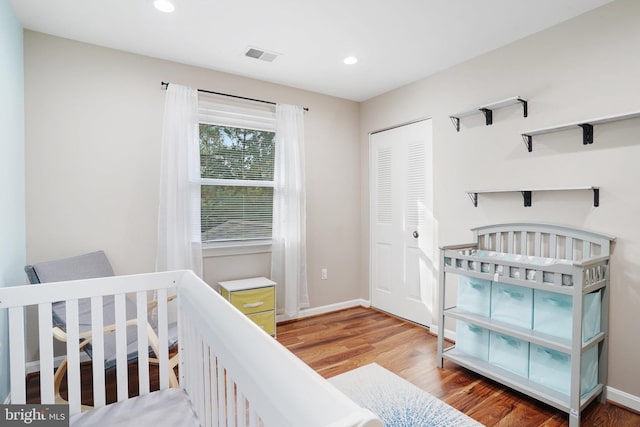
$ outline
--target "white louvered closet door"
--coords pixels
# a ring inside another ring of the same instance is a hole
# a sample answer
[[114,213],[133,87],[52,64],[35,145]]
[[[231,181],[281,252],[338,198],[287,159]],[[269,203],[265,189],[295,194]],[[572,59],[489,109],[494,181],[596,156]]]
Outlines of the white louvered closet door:
[[425,120],[370,135],[370,262],[371,302],[373,307],[426,326],[430,326],[432,319],[434,273],[434,235],[432,161],[432,120]]

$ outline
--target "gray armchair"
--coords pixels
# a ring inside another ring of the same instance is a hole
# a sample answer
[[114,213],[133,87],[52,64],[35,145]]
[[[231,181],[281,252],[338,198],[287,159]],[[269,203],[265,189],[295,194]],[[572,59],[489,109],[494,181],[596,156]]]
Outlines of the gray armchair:
[[73,257],[52,261],[44,262],[25,266],[25,271],[31,284],[36,284],[52,282],[108,277],[114,276],[114,272],[110,263],[104,251],[99,251],[93,252]]

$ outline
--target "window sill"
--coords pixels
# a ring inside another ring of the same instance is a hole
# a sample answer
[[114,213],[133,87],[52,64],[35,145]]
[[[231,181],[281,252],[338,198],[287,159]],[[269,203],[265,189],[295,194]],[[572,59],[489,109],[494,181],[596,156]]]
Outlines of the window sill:
[[271,240],[261,240],[257,241],[244,242],[242,241],[229,242],[207,243],[202,243],[202,248],[203,258],[237,255],[255,254],[266,253],[271,253]]

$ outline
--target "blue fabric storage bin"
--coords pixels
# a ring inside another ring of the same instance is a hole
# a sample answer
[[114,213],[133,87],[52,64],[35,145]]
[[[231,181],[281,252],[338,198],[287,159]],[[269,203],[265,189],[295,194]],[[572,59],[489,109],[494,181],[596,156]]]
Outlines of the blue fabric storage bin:
[[496,282],[492,282],[491,299],[491,318],[497,320],[517,326],[530,329],[532,328],[533,309],[533,289],[519,286],[512,285]]
[[529,369],[529,358],[530,354],[529,349],[529,343],[512,337],[491,331],[490,333],[489,354],[489,363],[507,370],[523,377],[528,377]]
[[456,323],[456,349],[464,353],[482,360],[487,361],[489,353],[489,330],[463,321],[457,320]]
[[465,276],[459,276],[458,282],[457,303],[457,308],[465,311],[487,317],[490,317],[491,291],[491,281]]
[[[539,290],[534,290],[534,298],[533,329],[540,332],[562,338],[568,339],[572,339],[572,319],[573,303],[572,296]],[[582,338],[584,342],[601,332],[601,291],[597,291],[589,294],[584,295],[583,306]]]
[[[530,380],[558,391],[566,395],[570,394],[571,366],[571,355],[533,344],[531,346],[529,377]],[[581,377],[581,395],[584,395],[592,390],[598,383],[598,346],[594,346],[582,354]]]

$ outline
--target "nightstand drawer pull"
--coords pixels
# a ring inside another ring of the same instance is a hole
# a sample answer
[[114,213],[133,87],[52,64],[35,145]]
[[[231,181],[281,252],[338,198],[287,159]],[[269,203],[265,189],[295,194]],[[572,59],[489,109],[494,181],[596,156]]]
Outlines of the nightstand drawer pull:
[[243,307],[248,308],[252,308],[257,307],[263,305],[264,305],[264,301],[258,301],[260,302],[248,303],[244,304]]

